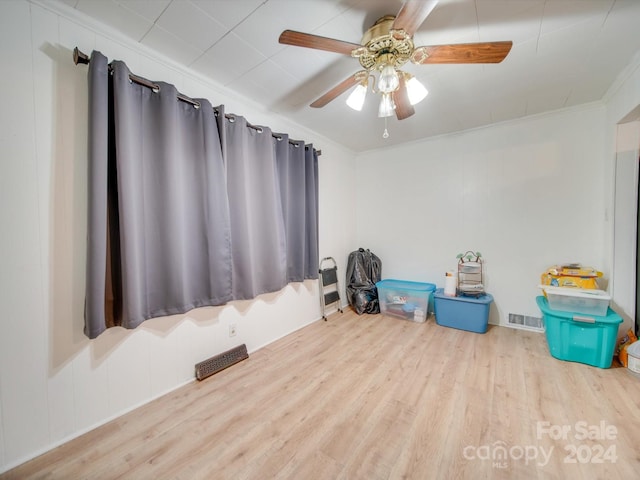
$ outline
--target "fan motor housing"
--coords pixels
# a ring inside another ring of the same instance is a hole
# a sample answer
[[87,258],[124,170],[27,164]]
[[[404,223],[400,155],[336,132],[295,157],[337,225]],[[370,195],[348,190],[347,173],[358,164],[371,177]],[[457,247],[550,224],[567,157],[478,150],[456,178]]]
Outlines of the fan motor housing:
[[377,20],[374,25],[369,28],[364,34],[361,41],[361,45],[365,46],[371,41],[377,38],[389,35],[392,26],[395,19],[395,15],[385,15]]

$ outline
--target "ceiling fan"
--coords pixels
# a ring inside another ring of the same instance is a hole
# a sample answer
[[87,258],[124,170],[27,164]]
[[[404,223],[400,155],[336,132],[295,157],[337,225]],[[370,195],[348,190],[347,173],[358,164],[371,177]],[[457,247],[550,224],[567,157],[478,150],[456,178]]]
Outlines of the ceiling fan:
[[[394,114],[400,120],[407,118],[415,113],[414,105],[425,97],[427,92],[423,85],[414,77],[399,68],[409,61],[418,65],[435,64],[499,63],[506,57],[512,46],[512,41],[485,42],[414,47],[413,39],[414,33],[438,4],[438,0],[406,0],[396,16],[390,15],[383,16],[365,32],[360,44],[353,43],[291,30],[284,30],[279,38],[279,43],[322,50],[351,56],[358,59],[363,69],[348,77],[312,103],[310,107],[321,108],[352,87],[358,85],[347,100],[348,106],[361,111],[370,79],[372,82],[372,92],[382,94],[378,115],[385,118]],[[377,86],[374,74],[378,73]]]

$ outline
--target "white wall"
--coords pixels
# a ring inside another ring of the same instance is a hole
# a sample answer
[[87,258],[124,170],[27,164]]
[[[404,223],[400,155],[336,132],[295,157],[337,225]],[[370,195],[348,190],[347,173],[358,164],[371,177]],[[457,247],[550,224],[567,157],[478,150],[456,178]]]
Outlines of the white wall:
[[[209,98],[213,104],[226,104],[226,111],[241,114],[254,124],[264,124],[310,142],[323,151],[320,160],[320,254],[335,256],[344,272],[346,256],[356,241],[352,212],[343,206],[356,204],[352,186],[356,160],[353,153],[246,100],[233,96],[218,86],[122,39],[118,34],[83,20],[77,12],[57,12],[22,0],[0,1],[0,86],[3,107],[0,114],[0,222],[2,229],[0,248],[0,472],[177,387],[193,380],[195,363],[244,342],[250,352],[321,317],[317,281],[290,285],[280,292],[221,307],[197,309],[188,314],[149,320],[136,330],[110,329],[92,342],[83,335],[83,317],[86,219],[87,67],[72,64],[72,49],[77,46],[86,53],[97,48],[110,58],[124,60],[136,75],[173,82],[184,95]],[[228,324],[237,323],[237,337],[228,337]]]
[[358,207],[358,243],[382,257],[383,277],[428,282],[443,288],[445,271],[456,268],[456,255],[469,250],[480,251],[485,259],[485,286],[495,298],[489,322],[505,324],[509,313],[541,316],[535,302],[541,273],[551,265],[566,262],[577,262],[604,269],[606,255],[603,242],[606,230],[605,165],[605,109],[598,104],[520,120],[359,155],[357,171],[359,200]]

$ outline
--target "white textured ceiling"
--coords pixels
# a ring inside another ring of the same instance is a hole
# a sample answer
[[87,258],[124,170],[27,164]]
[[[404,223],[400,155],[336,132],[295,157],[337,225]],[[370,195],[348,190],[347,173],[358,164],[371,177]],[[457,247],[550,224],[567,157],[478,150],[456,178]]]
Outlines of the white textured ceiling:
[[455,43],[513,40],[513,48],[503,63],[487,65],[407,65],[403,68],[416,76],[429,90],[429,96],[415,107],[416,114],[400,122],[394,116],[388,119],[389,139],[383,139],[384,120],[377,117],[377,98],[369,93],[363,112],[352,111],[345,103],[348,91],[322,109],[310,108],[310,103],[353,73],[361,69],[357,59],[339,54],[279,44],[278,37],[285,28],[358,43],[364,31],[383,15],[397,13],[403,3],[399,0],[62,0],[67,4],[153,49],[274,111],[355,151],[362,151],[457,131],[600,100],[619,75],[640,50],[640,0],[442,0],[413,37],[416,46]]

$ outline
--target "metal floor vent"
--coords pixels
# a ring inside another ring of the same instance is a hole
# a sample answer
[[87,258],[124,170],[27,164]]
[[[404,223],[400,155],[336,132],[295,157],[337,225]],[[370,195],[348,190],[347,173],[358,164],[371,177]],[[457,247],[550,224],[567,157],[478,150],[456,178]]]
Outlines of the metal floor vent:
[[544,331],[544,327],[543,323],[542,318],[517,314],[509,313],[508,318],[508,326],[512,327],[542,332]]
[[198,380],[202,380],[232,365],[248,358],[248,354],[245,343],[241,345],[203,361],[195,365],[195,375]]

